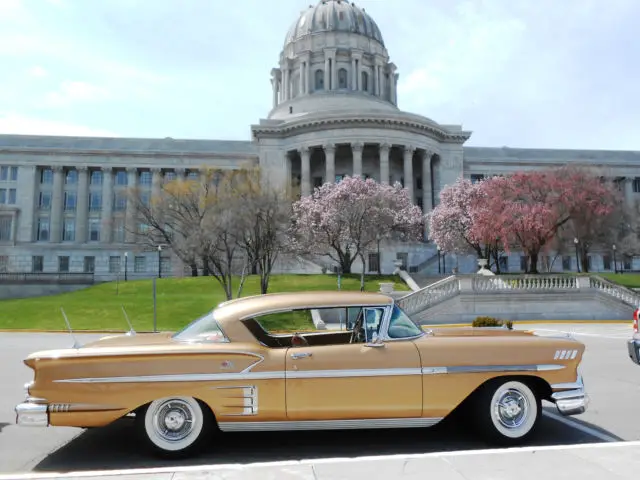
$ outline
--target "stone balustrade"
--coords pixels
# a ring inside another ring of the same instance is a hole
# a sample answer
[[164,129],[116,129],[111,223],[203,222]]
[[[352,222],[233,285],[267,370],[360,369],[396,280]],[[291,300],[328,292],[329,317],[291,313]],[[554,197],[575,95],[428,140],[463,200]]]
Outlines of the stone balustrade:
[[586,276],[554,275],[518,275],[496,276],[464,275],[453,275],[402,297],[396,302],[409,314],[416,314],[436,306],[446,300],[461,295],[475,295],[479,298],[493,294],[510,295],[533,294],[552,294],[592,292],[596,295],[603,295],[608,300],[614,300],[628,307],[636,308],[640,306],[640,294],[596,275]]

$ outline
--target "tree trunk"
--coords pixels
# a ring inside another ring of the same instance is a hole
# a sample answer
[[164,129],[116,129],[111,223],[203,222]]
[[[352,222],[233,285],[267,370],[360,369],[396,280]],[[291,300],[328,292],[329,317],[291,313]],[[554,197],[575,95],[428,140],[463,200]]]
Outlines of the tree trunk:
[[582,267],[582,272],[587,273],[589,272],[588,258],[588,254],[589,252],[587,248],[583,247],[581,250],[581,256],[580,254]]
[[539,252],[532,252],[529,254],[530,262],[530,266],[529,273],[534,274],[538,274],[538,260]]
[[198,271],[197,264],[193,263],[190,265],[191,271],[191,276],[194,277],[198,277]]
[[364,254],[360,254],[361,259],[362,267],[360,282],[360,289],[363,293],[364,292],[365,284],[364,280],[365,276],[365,272],[366,264],[364,256]]

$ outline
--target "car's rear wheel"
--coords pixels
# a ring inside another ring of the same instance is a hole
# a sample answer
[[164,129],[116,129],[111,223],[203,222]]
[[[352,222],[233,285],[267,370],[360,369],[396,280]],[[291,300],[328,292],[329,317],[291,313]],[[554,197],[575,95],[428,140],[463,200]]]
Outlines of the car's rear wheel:
[[533,433],[538,423],[541,413],[541,401],[532,389],[526,383],[516,380],[498,379],[485,385],[478,395],[474,417],[480,432],[491,442],[506,445],[514,445],[526,441]]
[[192,397],[167,397],[151,402],[140,417],[139,426],[148,445],[153,449],[155,453],[165,457],[180,457],[196,453],[203,445],[203,443],[212,431],[214,421],[211,411],[204,405]]

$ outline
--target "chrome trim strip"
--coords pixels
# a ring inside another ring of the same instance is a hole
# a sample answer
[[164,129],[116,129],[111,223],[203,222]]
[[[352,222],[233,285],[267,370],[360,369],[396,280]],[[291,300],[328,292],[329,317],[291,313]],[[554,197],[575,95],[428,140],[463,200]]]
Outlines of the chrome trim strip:
[[287,379],[371,377],[446,374],[498,372],[525,372],[546,371],[564,369],[565,365],[554,364],[546,365],[533,365],[526,365],[447,366],[406,368],[375,369],[313,370],[302,371],[254,372],[225,373],[207,374],[178,374],[135,376],[84,378],[53,380],[57,383],[139,383],[168,382],[208,382],[213,381]]
[[402,428],[431,427],[442,421],[442,417],[431,418],[421,417],[417,418],[366,419],[356,420],[351,419],[345,420],[327,420],[305,421],[282,421],[246,422],[242,421],[228,422],[218,422],[220,430],[227,432],[258,431],[279,431],[312,430],[355,429]]

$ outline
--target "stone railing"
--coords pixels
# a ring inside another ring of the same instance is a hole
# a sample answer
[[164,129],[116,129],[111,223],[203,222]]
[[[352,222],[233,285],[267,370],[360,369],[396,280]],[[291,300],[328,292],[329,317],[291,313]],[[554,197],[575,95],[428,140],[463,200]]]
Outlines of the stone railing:
[[398,305],[408,314],[419,312],[432,307],[446,299],[454,297],[460,293],[460,280],[454,275],[441,280],[421,289],[404,296],[397,300]]
[[0,284],[67,284],[88,285],[94,283],[94,273],[81,273],[35,272],[4,272],[0,274]]
[[626,304],[633,307],[640,307],[640,294],[632,290],[622,286],[598,276],[594,275],[589,277],[590,283],[590,287],[597,291],[607,295],[613,297]]
[[499,294],[554,293],[588,291],[605,295],[629,306],[640,307],[640,294],[596,275],[588,276],[558,275],[517,275],[495,276],[469,275],[453,275],[435,283],[404,296],[397,300],[398,305],[409,314],[413,314],[423,311],[460,294],[474,294],[478,295]]

